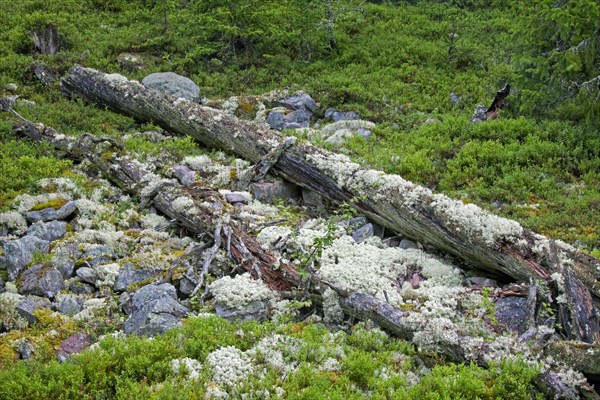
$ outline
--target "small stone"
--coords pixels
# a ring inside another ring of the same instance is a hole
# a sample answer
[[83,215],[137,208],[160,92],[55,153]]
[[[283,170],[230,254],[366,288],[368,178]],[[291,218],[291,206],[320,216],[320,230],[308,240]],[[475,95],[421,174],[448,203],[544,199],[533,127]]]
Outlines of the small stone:
[[231,204],[240,203],[245,204],[247,203],[246,198],[245,196],[239,193],[232,192],[234,193],[227,193],[225,196],[226,201],[230,203]]
[[460,98],[453,92],[451,92],[450,95],[450,101],[453,106],[455,106],[459,104],[460,100]]
[[20,358],[24,360],[28,360],[32,357],[33,349],[30,343],[25,340],[22,340],[19,344],[17,349],[20,355]]
[[177,98],[181,98],[198,103],[200,102],[200,88],[190,79],[172,72],[152,73],[144,78],[141,83],[148,88],[156,90]]
[[318,193],[309,189],[302,188],[302,199],[305,205],[316,208],[318,212],[322,212],[324,210],[323,197]]
[[187,166],[185,165],[175,165],[173,168],[175,177],[179,180],[182,185],[187,186],[196,181],[196,173]]
[[475,123],[479,122],[484,121],[487,119],[486,114],[487,108],[481,105],[478,105],[475,110],[474,113],[471,118],[471,123]]
[[123,305],[123,308],[130,311],[130,316],[125,322],[123,327],[125,334],[135,334],[141,336],[153,336],[164,333],[168,330],[181,325],[181,319],[189,313],[188,309],[177,302],[176,291],[175,287],[170,284],[163,284],[159,285],[147,285],[135,292],[128,303]]
[[317,106],[316,102],[306,93],[302,93],[283,100],[278,101],[277,104],[278,105],[285,107],[291,110],[302,110],[307,111],[312,113],[316,110]]
[[471,277],[466,280],[470,283],[469,284],[477,286],[486,287],[496,287],[498,286],[496,281],[495,280],[483,277]]
[[75,265],[75,259],[77,255],[73,250],[74,245],[68,245],[68,246],[59,250],[54,253],[51,263],[58,271],[60,271],[64,278],[69,278],[73,276]]
[[90,343],[89,336],[86,334],[77,333],[70,336],[66,339],[61,342],[59,350],[57,354],[59,361],[63,362],[70,358],[75,354],[81,353]]
[[366,140],[368,140],[372,134],[371,130],[363,128],[360,128],[356,130],[356,132],[357,134],[362,137]]
[[179,284],[179,290],[183,295],[187,296],[191,295],[196,286],[196,284],[190,280],[187,276],[184,276],[180,279]]
[[346,112],[340,112],[336,111],[331,115],[331,119],[335,122],[347,120],[361,120],[360,116],[356,113],[352,111]]
[[360,217],[355,217],[351,218],[348,222],[348,227],[353,230],[357,229],[363,226],[368,222],[367,218],[363,216],[358,216]]
[[159,274],[161,270],[159,269],[151,269],[137,268],[130,262],[124,263],[114,284],[113,289],[119,292],[127,290],[128,287],[134,284],[145,281]]
[[26,319],[29,324],[34,324],[39,320],[35,317],[34,312],[37,309],[43,307],[47,308],[51,308],[51,304],[48,299],[35,296],[28,296],[16,304],[16,310],[20,316]]
[[56,220],[57,218],[57,211],[53,208],[48,208],[38,211],[31,211],[26,213],[25,218],[29,221],[33,223],[43,221],[43,222],[47,221]]
[[352,233],[352,238],[356,241],[354,242],[361,243],[365,241],[365,240],[373,236],[373,225],[370,223],[368,223],[356,230]]

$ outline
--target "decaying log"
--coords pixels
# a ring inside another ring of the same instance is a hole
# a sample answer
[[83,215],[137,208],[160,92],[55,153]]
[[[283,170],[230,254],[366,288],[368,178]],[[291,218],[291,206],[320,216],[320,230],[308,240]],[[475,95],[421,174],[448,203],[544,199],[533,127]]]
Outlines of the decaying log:
[[[578,287],[576,299],[588,305],[583,317],[576,313],[563,313],[565,325],[576,327],[568,331],[573,339],[590,341],[599,338],[596,306],[600,305],[600,261],[566,244],[553,241],[524,229],[516,222],[492,215],[473,205],[466,205],[407,181],[397,176],[363,168],[346,157],[304,144],[286,144],[286,138],[262,125],[237,119],[217,110],[181,99],[177,99],[145,87],[118,74],[108,74],[82,67],[73,67],[61,82],[62,91],[69,96],[78,96],[143,121],[152,121],[170,132],[189,135],[205,145],[232,152],[256,164],[275,154],[278,158],[268,160],[271,171],[298,185],[312,190],[337,202],[348,202],[352,199],[361,199],[352,203],[359,211],[381,225],[414,240],[426,243],[463,260],[466,264],[482,270],[492,271],[517,280],[537,279],[541,285],[548,285],[555,281],[570,280],[572,287]],[[567,280],[563,275],[568,268],[572,273]]]
[[[221,197],[219,193],[207,188],[193,188],[185,187],[173,181],[157,182],[157,176],[144,170],[137,162],[119,154],[119,144],[112,138],[97,138],[87,134],[74,141],[60,135],[52,128],[22,124],[13,131],[37,141],[42,140],[51,142],[57,149],[68,153],[71,157],[88,160],[112,182],[128,193],[137,197],[152,196],[150,203],[158,210],[190,231],[199,235],[216,232],[220,237],[212,239],[217,243],[226,243],[233,262],[246,270],[255,278],[260,278],[273,290],[289,290],[298,286],[301,280],[299,276],[291,266],[283,264],[276,269],[272,268],[279,263],[275,256],[261,248],[260,244],[235,220],[228,218],[228,205]],[[147,190],[160,183],[162,188],[158,191]],[[109,142],[110,148],[101,148],[104,142]],[[178,207],[177,204],[184,204],[186,207]],[[222,224],[223,229],[214,229]],[[199,278],[203,278],[201,270]]]

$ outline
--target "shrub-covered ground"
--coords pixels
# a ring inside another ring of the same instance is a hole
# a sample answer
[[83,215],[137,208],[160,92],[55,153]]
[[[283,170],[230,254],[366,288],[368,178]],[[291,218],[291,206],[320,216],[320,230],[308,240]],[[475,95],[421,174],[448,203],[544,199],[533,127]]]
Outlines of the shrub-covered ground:
[[[206,1],[28,0],[0,3],[3,25],[0,34],[0,97],[19,94],[15,110],[29,120],[44,123],[67,135],[79,136],[84,133],[117,136],[153,127],[61,95],[58,82],[44,86],[29,68],[33,61],[44,62],[59,76],[75,63],[140,80],[151,72],[172,71],[191,77],[201,88],[202,96],[213,99],[285,88],[302,89],[319,102],[318,119],[328,107],[355,112],[378,124],[371,139],[353,138],[337,149],[363,163],[414,181],[521,222],[523,226],[580,247],[596,256],[600,255],[600,142],[598,131],[598,104],[592,78],[598,75],[597,35],[599,6],[592,0],[573,0],[563,9],[543,0],[514,5],[493,1],[449,1],[374,2],[289,0]],[[182,328],[153,339],[107,337],[95,348],[62,365],[48,358],[0,366],[0,398],[199,398],[205,395],[217,374],[206,358],[221,347],[234,346],[241,363],[251,359],[254,367],[240,372],[248,380],[237,389],[256,398],[274,397],[297,398],[382,398],[531,398],[529,383],[537,370],[518,362],[499,363],[487,370],[471,365],[455,365],[428,360],[431,373],[414,385],[406,378],[427,368],[409,344],[390,339],[377,330],[361,326],[352,332],[333,334],[310,324],[233,325],[211,317],[189,319]],[[92,192],[95,183],[75,173],[70,160],[58,158],[51,147],[15,139],[9,132],[17,117],[3,111],[0,120],[0,211],[7,210],[18,193],[36,194],[39,178],[69,177]],[[133,135],[125,141],[126,149],[151,162],[157,153],[178,158],[206,153],[188,138],[169,139],[158,146]],[[472,125],[469,119],[476,104],[488,104],[506,81],[513,85],[510,103],[497,120]],[[53,56],[36,53],[30,31],[39,26],[52,25],[60,31],[60,51]],[[261,340],[284,334],[298,340],[277,350],[294,371],[287,371],[258,350]],[[56,330],[61,337],[74,328],[43,317],[32,336]],[[123,52],[142,59],[143,67],[137,70],[117,61]],[[197,359],[203,364],[193,376],[193,365],[174,367],[171,360]],[[458,104],[450,101],[451,92],[459,98]]]

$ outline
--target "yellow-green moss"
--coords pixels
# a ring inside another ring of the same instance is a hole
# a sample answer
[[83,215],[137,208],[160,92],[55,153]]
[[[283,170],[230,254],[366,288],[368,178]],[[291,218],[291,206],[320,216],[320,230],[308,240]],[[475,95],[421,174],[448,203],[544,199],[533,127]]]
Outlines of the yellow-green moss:
[[31,208],[31,211],[37,211],[44,210],[47,208],[53,208],[57,210],[69,202],[69,200],[64,199],[61,197],[57,197],[57,198],[41,203],[36,204],[36,205]]

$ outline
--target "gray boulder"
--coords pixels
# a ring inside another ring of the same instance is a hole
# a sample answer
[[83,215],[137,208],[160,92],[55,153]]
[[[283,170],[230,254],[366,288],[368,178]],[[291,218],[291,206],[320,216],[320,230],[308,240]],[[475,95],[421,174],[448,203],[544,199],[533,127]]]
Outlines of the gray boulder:
[[94,293],[96,289],[91,285],[80,281],[81,280],[73,280],[69,285],[69,291],[73,293],[74,294],[90,294]]
[[279,130],[290,129],[305,128],[309,126],[312,113],[304,110],[298,110],[290,112],[286,112],[278,110],[272,110],[267,117],[267,122],[272,129]]
[[75,296],[71,295],[58,295],[57,298],[58,302],[57,311],[63,314],[67,315],[72,316],[80,312],[83,308],[83,302]]
[[21,273],[19,281],[19,293],[25,295],[29,294],[36,295],[53,299],[64,287],[64,279],[61,273],[54,268],[46,266],[45,264],[40,264],[29,267]]
[[300,196],[300,190],[298,186],[292,183],[281,181],[276,181],[274,182],[267,182],[253,183],[251,186],[254,197],[257,200],[268,203],[272,203],[276,200],[281,199],[285,199],[296,198]]
[[135,334],[141,336],[153,336],[164,333],[168,330],[181,325],[181,319],[189,313],[188,309],[177,302],[175,286],[169,284],[163,284],[159,285],[148,285],[141,288],[131,296],[130,304],[123,307],[130,313],[129,318],[125,321],[123,330],[127,334]]
[[82,267],[78,269],[77,268],[76,274],[82,281],[93,285],[96,285],[96,281],[98,280],[99,276],[96,270],[92,268],[88,267]]
[[347,112],[341,112],[337,111],[336,112],[334,108],[330,108],[326,110],[325,114],[325,118],[333,120],[335,122],[346,120],[360,120],[360,116],[355,112],[351,111]]
[[45,222],[47,223],[41,222],[36,223],[29,227],[27,234],[35,236],[43,240],[50,242],[54,241],[60,238],[66,234],[66,222],[53,220],[55,221]]
[[261,322],[268,319],[268,302],[260,301],[255,301],[242,308],[226,308],[218,303],[215,306],[215,310],[218,315],[223,318],[233,322],[250,321],[256,321]]
[[7,241],[4,246],[5,259],[6,261],[9,280],[14,281],[23,267],[30,263],[35,252],[46,254],[49,252],[49,242],[32,235],[27,235],[17,240]]
[[35,222],[57,220],[57,211],[53,208],[48,208],[38,211],[31,211],[26,213],[25,218],[29,221],[35,223]]
[[131,262],[127,262],[123,264],[121,269],[113,287],[114,290],[119,292],[127,290],[129,286],[146,280],[156,276],[160,273],[161,269],[142,269],[136,268]]
[[352,232],[352,237],[356,243],[361,243],[373,236],[373,225],[370,223],[368,223],[357,229]]
[[81,266],[94,267],[101,264],[109,263],[116,259],[116,255],[114,251],[111,247],[105,246],[98,246],[82,254],[81,255],[76,262],[75,265],[77,267]]
[[283,100],[278,101],[276,105],[282,106],[294,111],[297,110],[302,110],[307,112],[311,114],[316,110],[317,106],[316,102],[306,93],[301,93],[301,94],[293,96]]
[[403,238],[400,242],[398,246],[399,248],[407,250],[408,249],[419,249],[423,247],[418,245],[418,243],[409,239]]
[[167,94],[177,98],[182,98],[190,101],[200,103],[200,89],[191,79],[171,72],[163,72],[161,73],[154,73],[147,76],[141,82],[144,86]]
[[242,203],[242,204],[246,204],[247,202],[246,198],[243,194],[234,192],[230,193],[227,193],[225,196],[226,201],[231,204]]
[[78,256],[79,253],[76,244],[70,244],[61,249],[56,251],[54,254],[51,262],[54,267],[61,272],[64,278],[68,278],[73,276],[75,265],[75,260]]

